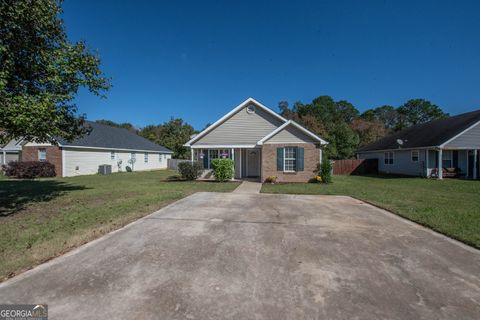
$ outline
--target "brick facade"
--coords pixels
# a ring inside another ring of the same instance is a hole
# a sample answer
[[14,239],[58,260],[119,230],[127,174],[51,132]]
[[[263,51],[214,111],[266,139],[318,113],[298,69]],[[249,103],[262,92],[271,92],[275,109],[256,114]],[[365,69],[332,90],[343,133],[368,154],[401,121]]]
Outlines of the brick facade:
[[25,146],[22,148],[21,159],[23,161],[39,161],[38,154],[39,149],[46,149],[46,158],[48,162],[52,163],[55,167],[55,171],[57,176],[62,176],[62,153],[61,149],[57,146]]
[[[318,170],[317,166],[320,160],[320,151],[319,146],[312,143],[306,143],[302,144],[264,144],[262,147],[262,182],[269,176],[277,176],[277,182],[307,182],[317,174]],[[304,171],[288,173],[281,171],[277,171],[277,147],[293,146],[304,148]]]

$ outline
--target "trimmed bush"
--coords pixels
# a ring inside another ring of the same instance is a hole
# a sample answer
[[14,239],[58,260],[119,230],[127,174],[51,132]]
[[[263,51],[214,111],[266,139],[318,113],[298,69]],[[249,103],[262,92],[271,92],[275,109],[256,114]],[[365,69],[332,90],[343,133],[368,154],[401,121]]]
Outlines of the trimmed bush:
[[178,165],[178,170],[182,178],[188,180],[194,180],[198,178],[202,173],[204,169],[202,163],[201,163],[197,161],[186,161],[184,162],[180,162]]
[[52,163],[48,162],[40,161],[12,161],[6,165],[2,166],[4,172],[6,176],[15,177],[19,179],[33,179],[39,177],[56,177],[55,167]]
[[230,159],[215,159],[211,161],[214,176],[217,181],[221,181],[223,182],[232,179],[234,174],[234,161]]
[[319,174],[323,183],[331,183],[332,181],[332,164],[330,160],[326,159],[321,163]]

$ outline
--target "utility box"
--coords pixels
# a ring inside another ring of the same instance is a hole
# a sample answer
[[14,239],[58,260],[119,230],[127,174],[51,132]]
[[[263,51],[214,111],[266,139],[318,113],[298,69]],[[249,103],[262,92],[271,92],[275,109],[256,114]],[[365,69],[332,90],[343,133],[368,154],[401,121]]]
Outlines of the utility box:
[[112,166],[107,164],[103,164],[105,165],[100,165],[99,168],[98,172],[101,174],[105,175],[113,173],[112,172]]

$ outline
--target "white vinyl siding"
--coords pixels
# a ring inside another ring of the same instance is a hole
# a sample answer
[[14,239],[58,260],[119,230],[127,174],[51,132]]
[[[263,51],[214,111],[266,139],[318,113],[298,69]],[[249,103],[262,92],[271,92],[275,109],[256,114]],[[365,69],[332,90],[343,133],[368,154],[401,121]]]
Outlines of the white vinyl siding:
[[[107,164],[112,166],[112,172],[125,171],[126,166],[133,167],[128,161],[132,157],[132,153],[119,151],[116,152],[116,159],[111,160],[111,150],[98,150],[77,148],[73,148],[64,147],[64,170],[65,176],[70,176],[94,174],[98,172],[98,165]],[[149,161],[147,164],[142,161],[136,161],[133,166],[134,172],[135,171],[148,170],[163,169],[167,168],[167,163],[166,159],[171,158],[171,154],[165,154],[165,160],[160,162],[154,161]],[[148,154],[156,157],[161,155],[153,152]]]
[[258,107],[257,106],[254,113],[247,113],[246,107],[241,109],[235,114],[208,133],[197,141],[192,144],[195,145],[234,145],[243,144],[254,145],[261,139],[281,125],[284,122],[269,113]]
[[269,139],[263,143],[268,144],[285,144],[290,143],[294,144],[303,143],[313,143],[318,142],[302,132],[297,128],[291,125],[285,128]]
[[479,123],[464,133],[447,144],[446,144],[444,148],[446,149],[451,148],[455,149],[456,148],[470,148],[474,149],[475,148],[480,149],[480,123]]

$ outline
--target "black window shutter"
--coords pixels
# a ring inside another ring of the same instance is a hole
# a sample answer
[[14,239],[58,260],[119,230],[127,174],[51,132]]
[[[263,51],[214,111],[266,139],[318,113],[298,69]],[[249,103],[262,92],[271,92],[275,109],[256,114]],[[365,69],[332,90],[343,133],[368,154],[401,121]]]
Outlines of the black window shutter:
[[283,148],[279,147],[278,149],[277,147],[277,171],[283,171],[284,156],[283,152]]

